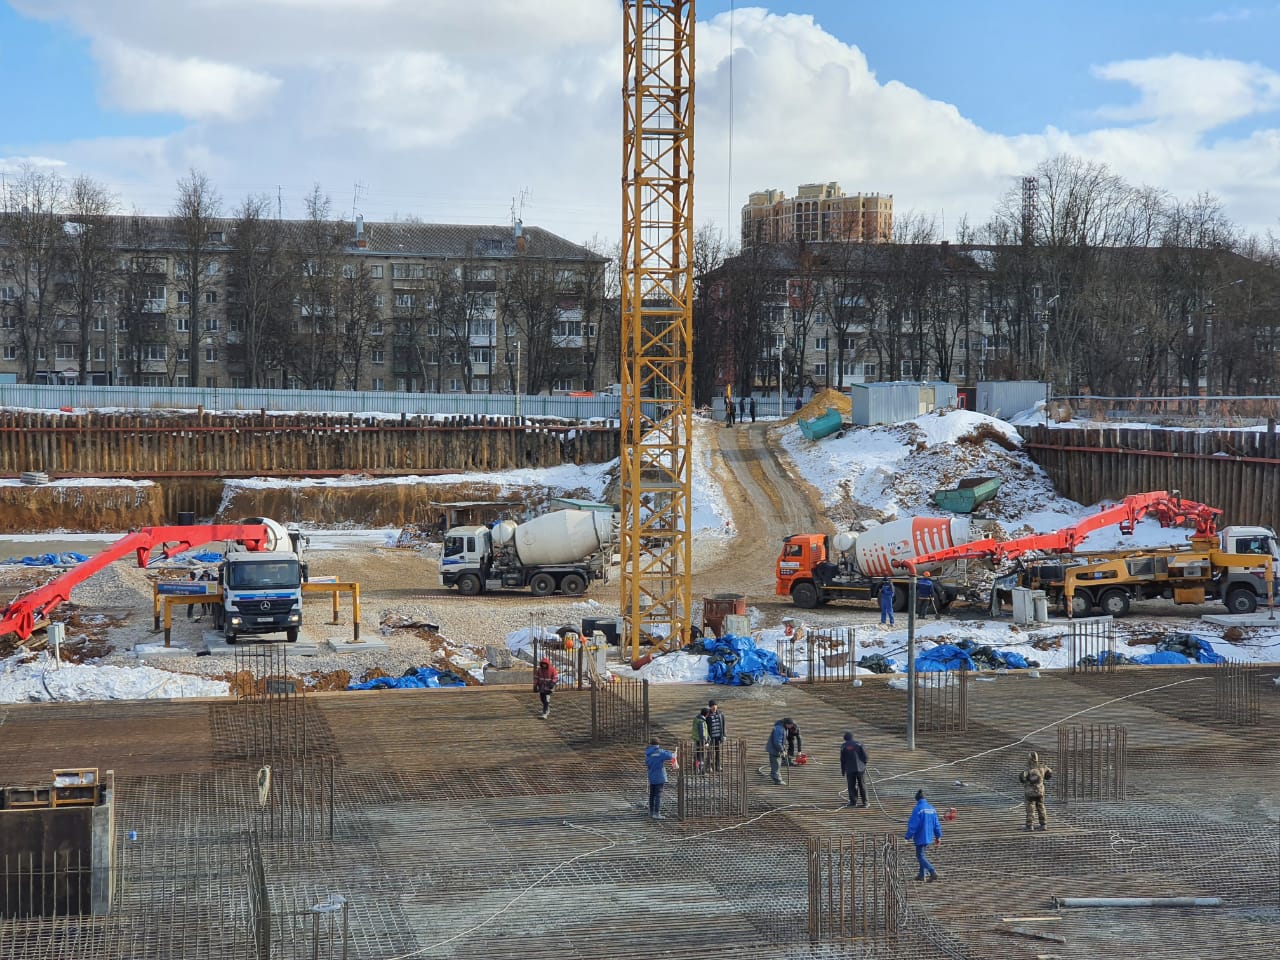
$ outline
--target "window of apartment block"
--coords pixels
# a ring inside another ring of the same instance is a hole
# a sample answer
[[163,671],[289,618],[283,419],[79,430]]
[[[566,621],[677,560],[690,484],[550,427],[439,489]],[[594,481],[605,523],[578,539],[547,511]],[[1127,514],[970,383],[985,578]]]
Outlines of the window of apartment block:
[[179,290],[177,293],[177,302],[181,305],[188,305],[191,301],[189,291],[183,290]]
[[218,303],[218,295],[217,291],[207,290],[204,295],[204,302],[207,304],[214,304]]
[[55,358],[58,360],[73,360],[78,358],[78,344],[67,342],[60,342],[55,345]]
[[92,330],[97,331],[105,331],[106,327],[106,319],[103,315],[99,314],[93,318]]
[[577,389],[574,378],[560,378],[553,381],[552,389],[555,391],[569,392]]
[[384,389],[384,379],[380,377],[376,377],[371,379],[371,390],[378,392],[382,392]]
[[343,279],[351,280],[355,278],[357,272],[353,264],[344,264],[341,271]]
[[373,349],[370,355],[371,363],[376,364],[385,364],[385,351],[382,349]]
[[385,305],[385,296],[382,294],[375,294],[373,299],[375,307],[379,308],[383,308]]
[[42,362],[46,362],[48,358],[46,348],[42,347],[38,347],[36,351],[36,360]]
[[93,350],[93,361],[105,362],[106,356],[106,348],[102,346],[96,346]]
[[376,320],[371,323],[369,331],[371,336],[384,336],[384,326],[382,320]]
[[220,264],[216,261],[209,261],[206,266],[205,271],[206,275],[211,277],[217,275],[220,271]]
[[492,358],[490,348],[486,347],[473,347],[470,351],[470,359],[473,364],[489,364]]
[[205,378],[205,387],[211,389],[217,389],[219,385],[218,377],[214,376],[209,376]]
[[216,347],[206,347],[204,351],[204,358],[205,362],[212,363],[217,362],[218,358],[218,352]]
[[384,266],[379,264],[380,265],[371,265],[369,268],[369,273],[372,279],[380,279],[384,278]]
[[454,393],[460,392],[462,388],[462,381],[458,378],[450,378],[448,381],[447,392]]
[[220,319],[216,316],[209,315],[205,317],[205,331],[210,332],[217,332],[220,328]]
[[424,332],[427,337],[439,337],[441,328],[439,322],[432,321],[425,324]]
[[489,386],[489,382],[488,377],[473,377],[471,383],[472,392],[477,392],[479,393],[488,392]]
[[394,305],[398,308],[414,308],[416,301],[416,296],[412,294],[396,294]]
[[[148,387],[161,387],[165,386],[164,377],[158,374],[143,374],[141,378],[141,386]],[[179,387],[185,387],[187,378],[183,376],[179,376],[175,385]]]
[[825,377],[827,373],[827,363],[816,363],[813,367],[813,376],[826,378]]
[[824,336],[815,338],[814,345],[814,349],[825,351],[828,347],[828,338]]
[[0,328],[7,329],[12,329],[16,327],[17,323],[16,317],[7,313],[0,317]]
[[179,363],[187,363],[190,359],[190,350],[186,347],[181,347],[176,349],[176,358]]
[[145,361],[163,361],[167,359],[167,345],[162,343],[150,343],[142,345],[141,352],[141,359]]
[[864,362],[862,365],[862,374],[864,379],[870,381],[875,380],[878,375],[878,368],[876,363],[872,362]]
[[16,345],[4,345],[3,359],[8,360],[17,360],[17,349]]
[[392,263],[392,279],[425,279],[425,265],[412,263]]
[[234,389],[243,389],[247,388],[247,378],[243,376],[233,376],[230,378],[231,382],[231,387]]
[[0,287],[0,301],[11,302],[17,300],[18,296],[17,288],[13,286]]
[[179,314],[175,319],[175,324],[177,332],[190,332],[190,319],[189,315],[183,314]]
[[175,264],[174,274],[175,278],[180,279],[188,278],[190,275],[189,266],[186,261],[178,260]]

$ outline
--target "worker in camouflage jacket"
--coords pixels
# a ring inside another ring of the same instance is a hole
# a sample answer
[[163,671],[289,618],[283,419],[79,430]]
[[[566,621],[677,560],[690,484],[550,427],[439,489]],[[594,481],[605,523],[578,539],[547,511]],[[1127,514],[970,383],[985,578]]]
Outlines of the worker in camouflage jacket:
[[1033,816],[1038,819],[1038,830],[1045,830],[1047,822],[1045,803],[1045,782],[1053,776],[1053,770],[1040,761],[1037,752],[1031,752],[1025,769],[1019,773],[1018,780],[1024,787],[1025,811],[1025,830],[1033,830]]

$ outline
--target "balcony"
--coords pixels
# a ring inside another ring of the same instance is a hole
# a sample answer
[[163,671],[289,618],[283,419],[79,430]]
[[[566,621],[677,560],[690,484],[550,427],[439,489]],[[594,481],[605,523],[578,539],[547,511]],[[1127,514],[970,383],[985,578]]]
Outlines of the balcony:
[[397,278],[393,277],[391,281],[391,285],[393,289],[398,289],[421,290],[425,289],[427,281],[423,278]]

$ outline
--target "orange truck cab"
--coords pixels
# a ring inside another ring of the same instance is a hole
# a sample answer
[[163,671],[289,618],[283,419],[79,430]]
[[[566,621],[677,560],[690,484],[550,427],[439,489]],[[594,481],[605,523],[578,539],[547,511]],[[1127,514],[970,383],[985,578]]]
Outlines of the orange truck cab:
[[[776,564],[776,595],[790,596],[796,605],[803,608],[812,608],[836,599],[872,601],[877,599],[880,586],[884,578],[870,578],[846,563],[832,562],[829,558],[829,538],[821,533],[792,534],[785,539]],[[895,589],[894,608],[905,611],[909,595],[909,582],[904,579],[893,578]]]

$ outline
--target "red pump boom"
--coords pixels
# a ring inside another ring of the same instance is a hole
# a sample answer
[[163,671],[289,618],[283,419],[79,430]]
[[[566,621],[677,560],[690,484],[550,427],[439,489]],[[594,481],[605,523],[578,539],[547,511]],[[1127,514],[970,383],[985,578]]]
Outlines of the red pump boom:
[[62,602],[67,600],[72,589],[109,565],[131,553],[135,553],[139,567],[147,567],[153,550],[162,546],[161,558],[166,559],[203,544],[219,540],[237,541],[253,551],[263,550],[271,539],[271,531],[264,525],[234,525],[157,526],[144,528],[128,534],[97,555],[67,571],[48,583],[15,598],[0,615],[0,636],[14,632],[24,641],[33,633],[37,620],[46,617]]
[[1027,553],[1039,551],[1059,553],[1071,553],[1091,533],[1117,523],[1123,534],[1130,534],[1140,519],[1148,514],[1154,516],[1164,528],[1189,522],[1195,523],[1195,537],[1213,536],[1216,532],[1216,517],[1222,513],[1221,509],[1182,499],[1165,491],[1154,491],[1129,496],[1118,504],[1052,533],[1030,535],[1003,541],[988,538],[921,555],[909,560],[897,561],[897,565],[913,574],[918,566],[929,566],[960,559],[990,559],[996,562],[1015,559]]

